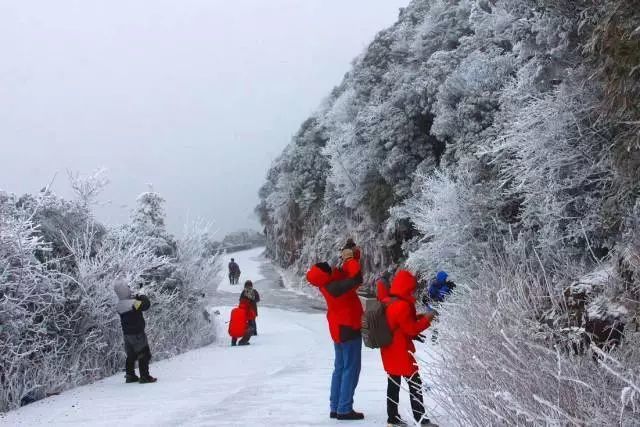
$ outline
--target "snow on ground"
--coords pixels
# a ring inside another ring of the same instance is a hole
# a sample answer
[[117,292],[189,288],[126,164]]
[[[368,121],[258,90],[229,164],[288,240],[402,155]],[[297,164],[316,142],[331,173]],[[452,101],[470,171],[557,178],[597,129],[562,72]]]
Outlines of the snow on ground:
[[[233,253],[227,253],[223,255],[223,267],[218,275],[220,282],[218,289],[220,291],[234,293],[241,293],[243,288],[243,284],[246,280],[250,280],[255,283],[265,279],[261,271],[261,267],[265,260],[261,256],[264,251],[265,247],[260,247],[244,251]],[[233,257],[238,264],[241,271],[240,279],[238,285],[230,285],[228,277],[228,264]]]
[[[264,271],[269,278],[258,281],[263,300],[270,302],[261,306],[257,321],[260,335],[253,338],[248,347],[231,347],[229,338],[224,334],[231,304],[235,304],[238,296],[224,292],[218,293],[220,307],[212,307],[211,312],[219,311],[222,334],[218,343],[152,364],[150,372],[160,380],[154,384],[124,384],[123,373],[92,384],[76,388],[0,416],[0,426],[110,426],[114,425],[161,426],[337,426],[346,423],[328,419],[328,396],[333,360],[333,345],[328,332],[325,314],[308,306],[313,301],[287,291],[272,276],[273,266],[258,258],[261,249],[232,254],[240,261],[243,272],[248,271],[254,277],[262,277]],[[378,350],[363,348],[362,372],[355,398],[355,409],[365,412],[366,419],[362,422],[346,422],[355,426],[386,425],[386,379]],[[411,419],[407,390],[401,392],[401,410],[405,419]],[[426,398],[429,415],[436,413],[427,391]],[[256,258],[257,267],[251,264],[250,258]]]

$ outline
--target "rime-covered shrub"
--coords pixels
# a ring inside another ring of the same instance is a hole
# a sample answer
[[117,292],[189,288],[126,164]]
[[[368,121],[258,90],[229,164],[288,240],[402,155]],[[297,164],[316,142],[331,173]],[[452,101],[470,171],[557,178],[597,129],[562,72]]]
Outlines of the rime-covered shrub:
[[[467,286],[441,308],[437,324],[438,338],[436,356],[428,344],[419,349],[420,363],[432,384],[433,395],[441,408],[461,425],[637,425],[640,421],[640,371],[638,367],[638,334],[628,334],[625,344],[602,351],[595,341],[585,340],[584,327],[562,327],[541,321],[547,311],[553,310],[561,320],[572,316],[562,299],[562,287],[580,267],[559,261],[553,270],[560,273],[553,275],[542,269],[537,262],[518,251],[526,251],[524,244],[511,255],[488,251],[483,266],[478,269],[477,281]],[[609,304],[609,309],[617,310],[622,306]]]
[[[159,196],[142,198],[159,203],[143,203],[144,215],[138,215],[132,226],[108,228],[94,221],[87,200],[63,201],[46,189],[37,197],[26,196],[19,198],[0,192],[0,411],[5,411],[34,401],[73,386],[93,381],[122,370],[124,362],[121,325],[114,307],[117,301],[113,288],[115,278],[121,278],[151,297],[153,308],[146,313],[151,348],[156,360],[213,342],[216,329],[205,309],[207,291],[216,284],[215,279],[219,267],[217,256],[208,251],[205,227],[193,227],[177,242],[162,230],[164,220]],[[175,248],[170,257],[163,255],[168,248]],[[145,221],[144,214],[155,221]]]

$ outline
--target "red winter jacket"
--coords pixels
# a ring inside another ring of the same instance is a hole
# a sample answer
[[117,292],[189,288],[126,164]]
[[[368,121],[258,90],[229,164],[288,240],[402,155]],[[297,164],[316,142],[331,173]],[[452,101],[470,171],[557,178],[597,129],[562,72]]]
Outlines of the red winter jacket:
[[401,270],[396,275],[392,283],[390,291],[391,297],[385,301],[388,305],[386,311],[387,320],[393,335],[392,343],[388,346],[381,348],[381,353],[384,369],[389,375],[410,377],[419,370],[414,357],[415,349],[412,339],[430,326],[430,320],[423,316],[416,316],[415,299],[412,295],[416,288],[416,279],[409,271]]
[[239,308],[246,310],[247,320],[254,320],[257,316],[256,308],[255,308],[253,302],[245,298],[241,298],[239,302]]
[[339,343],[360,337],[361,319],[363,312],[362,305],[356,292],[357,288],[362,284],[362,276],[359,262],[352,258],[344,262],[342,268],[333,270],[325,263],[315,264],[307,273],[307,279],[311,285],[318,287],[327,302],[327,317],[331,336],[334,342]]
[[229,326],[228,331],[229,335],[233,338],[240,338],[244,337],[248,330],[248,323],[250,312],[251,311],[242,305],[244,304],[240,304],[240,306],[235,308],[231,311]]

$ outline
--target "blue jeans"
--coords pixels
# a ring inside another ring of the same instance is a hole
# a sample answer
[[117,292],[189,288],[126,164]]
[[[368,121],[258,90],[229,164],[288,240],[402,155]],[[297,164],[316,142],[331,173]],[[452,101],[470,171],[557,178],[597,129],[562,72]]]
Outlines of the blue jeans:
[[353,397],[358,383],[361,367],[361,353],[362,341],[360,337],[341,343],[334,343],[335,355],[334,371],[332,376],[330,402],[330,411],[342,414],[350,413],[353,409]]

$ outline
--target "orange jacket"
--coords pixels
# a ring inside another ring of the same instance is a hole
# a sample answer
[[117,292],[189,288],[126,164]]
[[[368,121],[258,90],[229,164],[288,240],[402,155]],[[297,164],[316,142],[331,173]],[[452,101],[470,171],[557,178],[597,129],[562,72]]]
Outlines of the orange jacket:
[[249,310],[244,307],[240,306],[235,308],[231,311],[228,331],[229,335],[233,338],[241,338],[245,336],[248,330]]
[[358,261],[352,258],[344,262],[341,268],[328,271],[328,264],[323,267],[318,264],[314,265],[307,273],[307,279],[311,285],[318,287],[327,304],[327,318],[332,339],[337,343],[344,342],[360,336],[361,322],[363,311],[362,305],[356,292],[358,287],[362,284],[360,265]]
[[381,353],[384,369],[389,375],[410,377],[419,370],[414,356],[415,350],[413,338],[429,327],[430,323],[428,318],[416,315],[414,292],[416,288],[416,279],[409,271],[401,270],[396,275],[392,283],[390,291],[390,297],[385,300],[387,304],[386,314],[388,323],[393,335],[392,343],[388,346],[381,348]]

